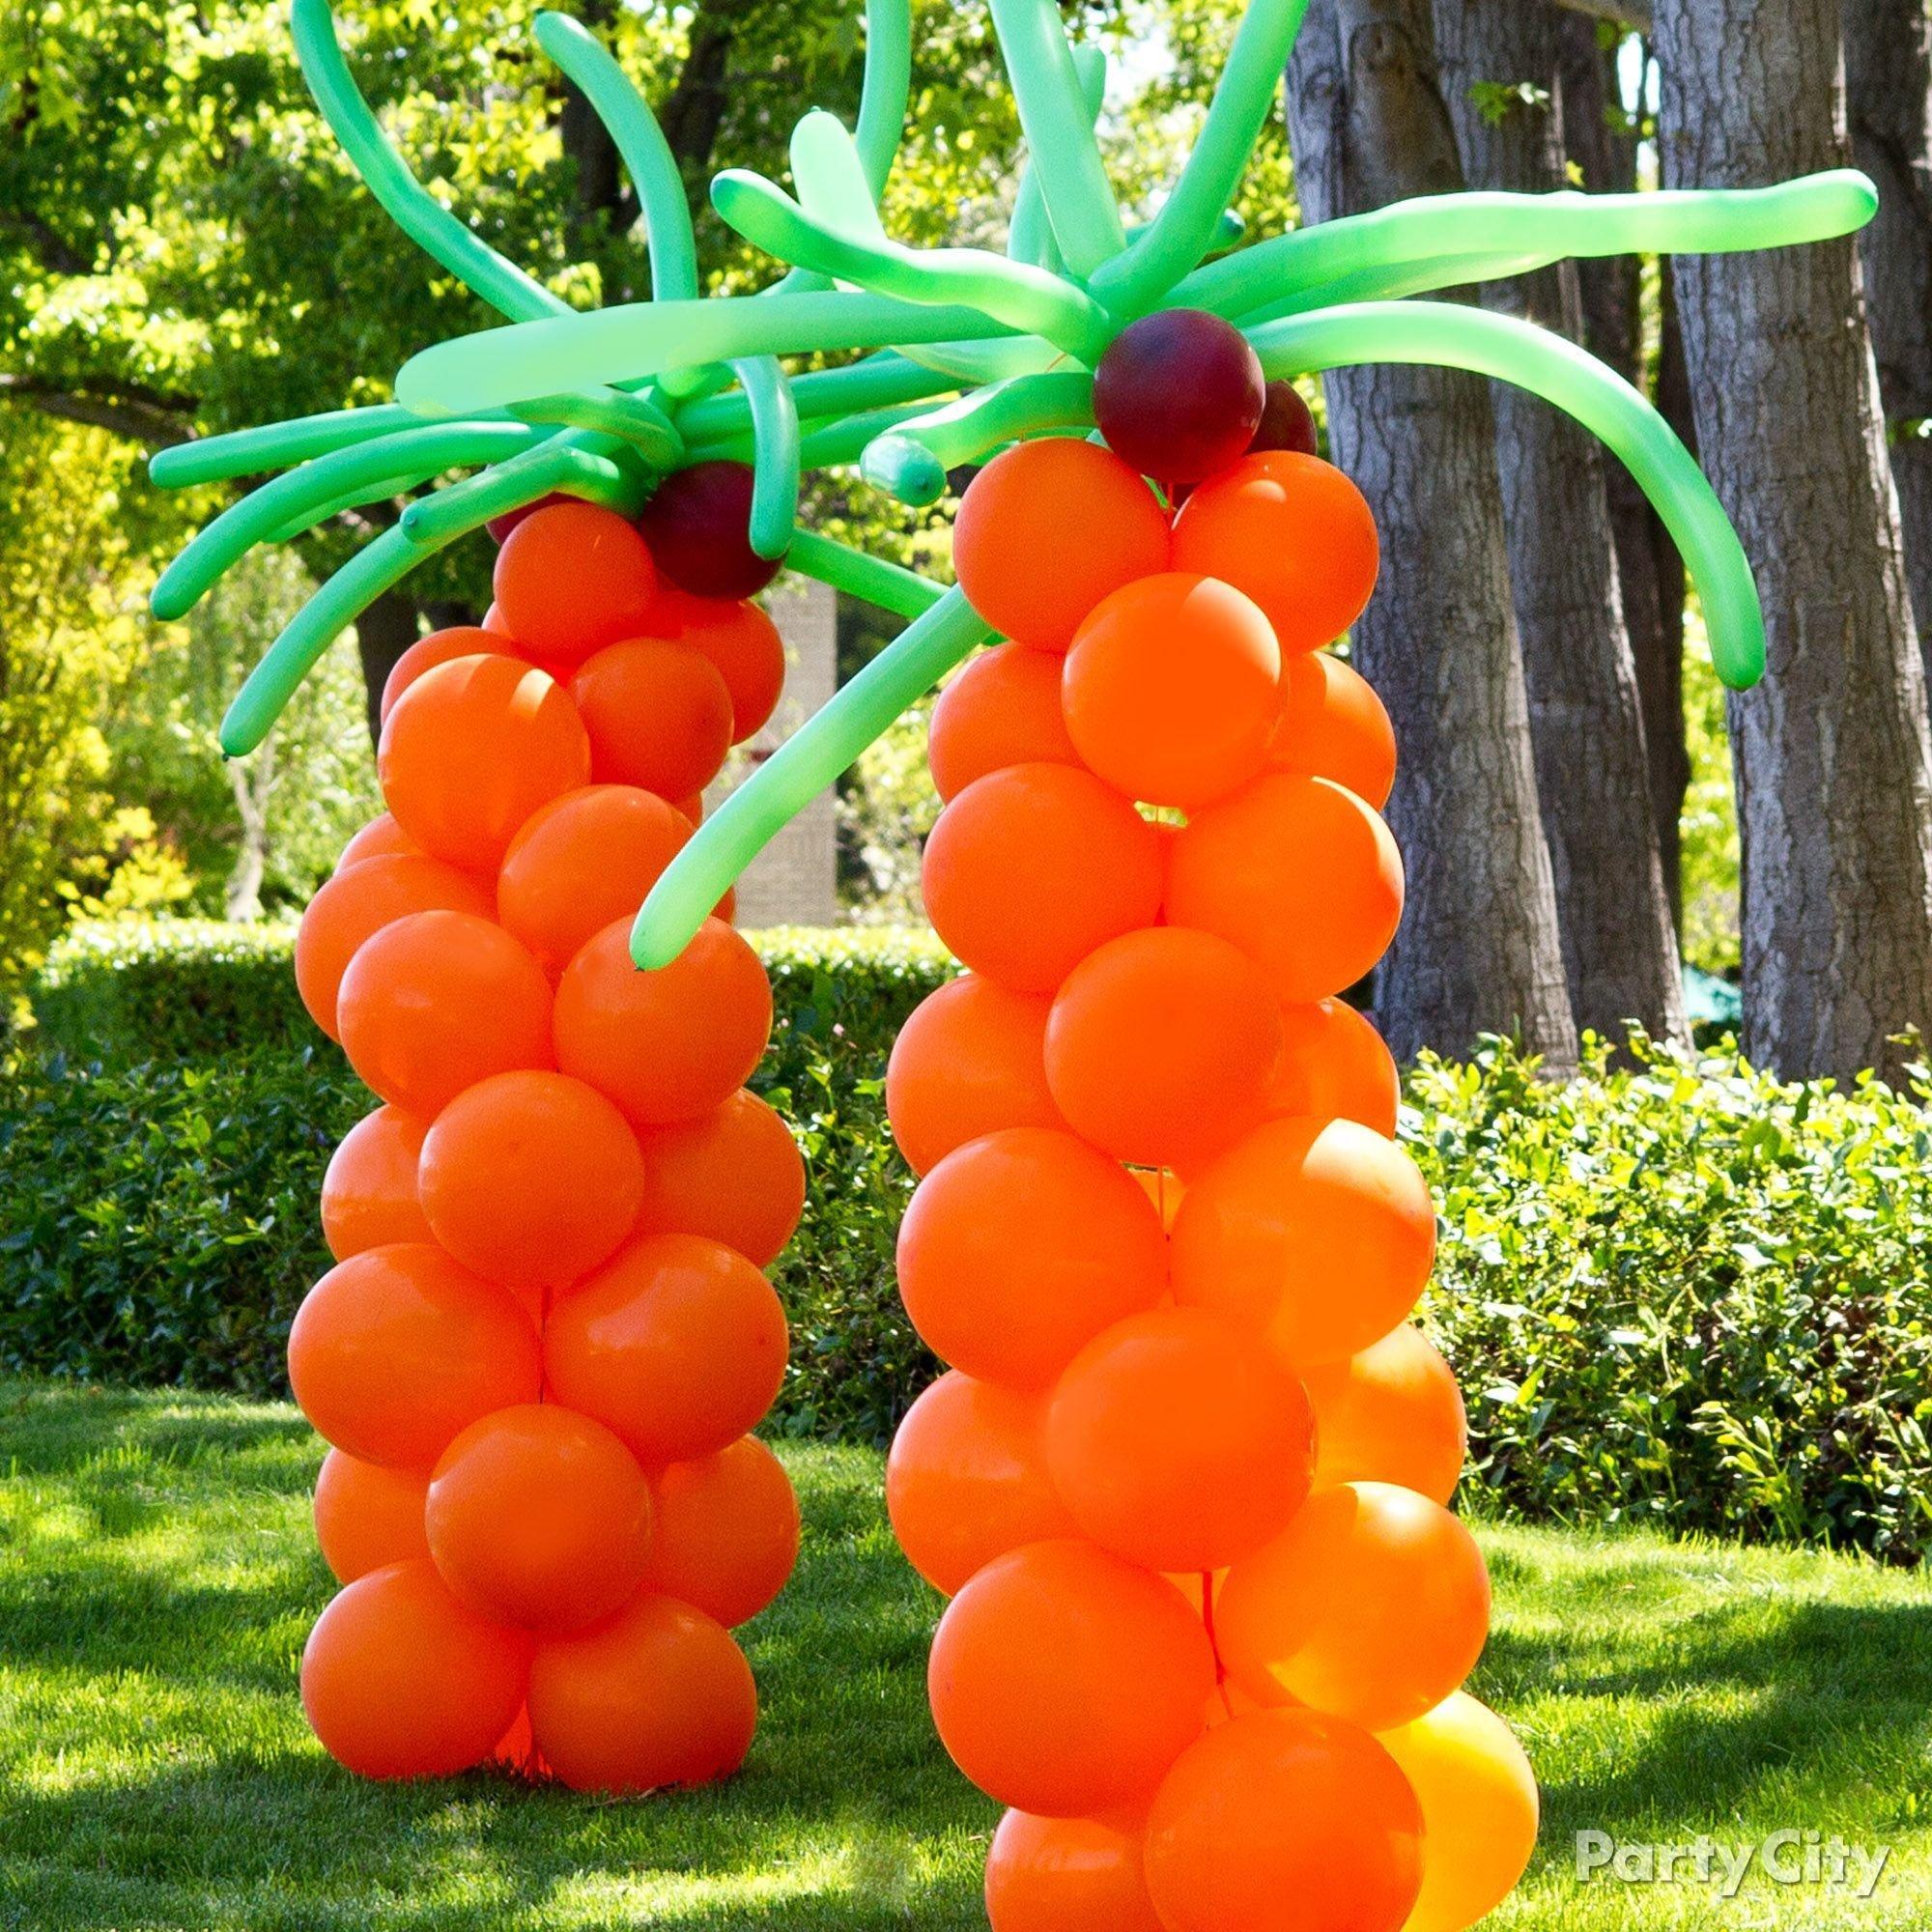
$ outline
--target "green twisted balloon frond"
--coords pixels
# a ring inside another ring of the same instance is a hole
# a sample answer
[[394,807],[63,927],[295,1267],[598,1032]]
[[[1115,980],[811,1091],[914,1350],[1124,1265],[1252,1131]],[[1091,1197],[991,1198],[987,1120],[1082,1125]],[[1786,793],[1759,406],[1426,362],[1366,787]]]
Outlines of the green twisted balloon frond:
[[[695,236],[677,162],[650,106],[608,49],[570,16],[545,12],[533,23],[536,42],[605,124],[632,180],[645,225],[654,300],[699,320],[675,333],[681,352],[655,369],[519,384],[508,402],[429,422],[403,403],[333,412],[231,433],[159,452],[150,469],[158,487],[182,488],[285,469],[214,519],[164,573],[152,600],[157,616],[182,616],[257,543],[289,541],[350,510],[409,495],[400,519],[321,585],[247,679],[222,725],[222,749],[234,756],[257,748],[323,650],[370,605],[430,556],[489,521],[559,492],[634,515],[670,469],[727,450],[755,470],[750,539],[757,553],[859,589],[909,616],[925,608],[908,574],[793,530],[803,469],[855,461],[867,442],[957,386],[957,376],[889,354],[793,380],[773,355],[705,325]],[[579,312],[483,242],[433,197],[388,142],[350,69],[328,0],[293,0],[292,27],[298,63],[318,107],[355,169],[403,234],[512,323],[570,322]],[[854,156],[859,196],[869,209],[884,192],[903,129],[910,85],[911,32],[908,0],[867,0],[864,77],[856,136],[833,123]],[[794,294],[825,289],[825,277],[808,270],[779,285]],[[465,469],[475,472],[412,496]],[[854,343],[871,350],[881,338],[871,332]]]

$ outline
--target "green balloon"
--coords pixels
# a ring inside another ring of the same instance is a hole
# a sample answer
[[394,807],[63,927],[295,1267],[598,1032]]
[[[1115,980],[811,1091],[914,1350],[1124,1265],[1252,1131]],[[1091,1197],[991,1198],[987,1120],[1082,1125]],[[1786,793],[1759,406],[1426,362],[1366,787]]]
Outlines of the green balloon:
[[296,529],[305,529],[348,504],[377,500],[384,491],[392,491],[399,473],[414,484],[453,467],[484,463],[522,452],[535,440],[535,432],[517,423],[417,426],[321,456],[258,488],[204,527],[162,575],[150,597],[155,615],[169,621],[183,617],[228,569],[256,545]]
[[315,101],[352,162],[386,213],[411,240],[499,312],[519,321],[570,312],[569,305],[481,242],[423,189],[386,141],[355,82],[336,39],[328,0],[292,0],[292,31],[298,62]]
[[1865,175],[1843,168],[1755,190],[1688,189],[1597,196],[1567,189],[1542,195],[1474,192],[1418,198],[1279,236],[1194,271],[1173,289],[1171,301],[1254,322],[1295,308],[1330,305],[1343,279],[1388,274],[1385,284],[1350,281],[1364,294],[1389,295],[1443,286],[1568,259],[1626,253],[1712,253],[1786,246],[1839,236],[1864,226],[1876,210],[1876,191]]
[[700,292],[695,235],[682,177],[656,117],[614,57],[577,21],[564,14],[548,12],[537,14],[534,31],[540,45],[557,67],[582,91],[609,131],[623,159],[644,215],[653,295],[663,298],[695,298]]
[[598,384],[615,384],[692,364],[755,355],[871,348],[881,343],[969,341],[1010,334],[998,321],[971,308],[905,302],[858,291],[826,291],[693,301],[625,304],[481,331],[425,349],[406,362],[396,378],[396,398],[418,417],[464,413]]
[[747,397],[752,415],[754,442],[754,483],[748,536],[754,554],[768,559],[783,556],[792,540],[801,477],[801,442],[799,415],[789,384],[775,357],[745,358],[732,364]]
[[1518,319],[1458,303],[1402,302],[1355,304],[1264,325],[1251,335],[1265,373],[1274,377],[1382,362],[1433,364],[1468,370],[1541,395],[1576,418],[1625,462],[1680,549],[1703,603],[1715,667],[1724,683],[1741,690],[1756,682],[1764,669],[1764,628],[1756,587],[1739,540],[1710,485],[1670,426],[1643,396],[1615,373],[1569,340]]
[[1246,170],[1255,142],[1273,103],[1309,0],[1249,0],[1204,126],[1175,187],[1146,231],[1093,274],[1094,293],[1119,317],[1129,321],[1151,308],[1215,247],[1224,213]]
[[762,764],[701,825],[656,883],[634,923],[631,953],[640,969],[665,967],[679,954],[725,890],[779,831],[849,765],[911,703],[992,633],[956,588],[947,592]]
[[896,245],[884,237],[833,228],[760,176],[744,170],[724,170],[712,183],[712,202],[726,223],[768,253],[892,298],[917,303],[959,303],[993,317],[1017,332],[1041,336],[1090,365],[1104,350],[1114,330],[1104,311],[1073,284],[1045,270],[973,248],[915,250]]
[[635,514],[648,497],[648,485],[616,438],[595,433],[562,435],[487,470],[407,505],[400,526],[403,535],[423,555],[497,517],[534,502],[554,492],[565,492],[627,515]]
[[1082,84],[1054,0],[992,0],[993,20],[1060,253],[1075,276],[1088,277],[1126,244],[1122,223],[1086,107]]
[[865,479],[909,504],[929,504],[943,494],[947,470],[977,461],[1005,443],[1031,437],[1092,426],[1093,377],[1083,370],[1022,377],[971,393],[953,403],[897,425],[866,448],[860,469]]
[[292,465],[380,437],[421,426],[421,417],[396,404],[332,411],[210,437],[162,448],[150,460],[148,476],[157,488],[174,489],[228,480]]

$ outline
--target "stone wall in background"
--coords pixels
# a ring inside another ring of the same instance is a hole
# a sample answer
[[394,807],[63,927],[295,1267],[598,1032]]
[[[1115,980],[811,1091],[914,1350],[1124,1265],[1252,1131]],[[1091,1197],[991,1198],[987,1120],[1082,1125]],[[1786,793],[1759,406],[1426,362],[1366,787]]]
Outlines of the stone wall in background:
[[[764,600],[784,640],[787,664],[785,693],[772,720],[749,742],[737,749],[706,796],[707,812],[834,695],[837,682],[837,594],[828,586],[793,574],[782,578]],[[739,882],[737,923],[746,930],[783,924],[827,925],[838,920],[836,801],[830,788],[818,796],[781,832],[751,866]]]

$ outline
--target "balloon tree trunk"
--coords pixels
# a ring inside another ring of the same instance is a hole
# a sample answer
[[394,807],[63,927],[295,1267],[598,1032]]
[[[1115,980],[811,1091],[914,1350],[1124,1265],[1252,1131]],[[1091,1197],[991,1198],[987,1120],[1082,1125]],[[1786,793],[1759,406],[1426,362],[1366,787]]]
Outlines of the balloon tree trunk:
[[[939,1735],[966,1776],[1008,1806],[986,1870],[987,1909],[998,1932],[1263,1932],[1290,1899],[1309,1926],[1449,1932],[1498,1903],[1526,1864],[1537,1826],[1534,1778],[1504,1724],[1461,1689],[1485,1641],[1490,1589],[1477,1545],[1447,1508],[1463,1462],[1463,1411],[1453,1375],[1409,1317],[1430,1273],[1435,1225],[1426,1183],[1397,1141],[1397,1067],[1369,1021],[1341,996],[1372,971],[1401,917],[1403,867],[1378,812],[1395,775],[1394,738],[1376,694],[1328,645],[1361,611],[1377,572],[1374,521],[1350,481],[1299,446],[1240,453],[1257,420],[1236,410],[1236,455],[1157,438],[1136,464],[1185,480],[1174,518],[1131,464],[1087,441],[1039,441],[995,459],[965,496],[954,547],[962,590],[1009,639],[972,663],[943,692],[931,721],[930,768],[945,804],[923,860],[929,916],[969,971],[916,1010],[893,1051],[886,1094],[895,1136],[921,1179],[900,1230],[897,1277],[908,1315],[950,1370],[913,1406],[892,1450],[887,1496],[907,1556],[950,1601],[933,1644],[928,1688]],[[1310,440],[1281,397],[1275,442]]]
[[321,1214],[335,1264],[300,1305],[289,1341],[290,1377],[300,1406],[330,1445],[314,1499],[319,1543],[342,1588],[315,1627],[302,1661],[302,1697],[318,1737],[348,1768],[377,1778],[451,1773],[493,1758],[584,1788],[622,1791],[704,1782],[737,1768],[752,1739],[757,1702],[749,1665],[729,1634],[778,1593],[797,1553],[799,1511],[784,1471],[753,1436],[785,1369],[786,1321],[762,1270],[789,1239],[804,1202],[804,1169],[786,1125],[744,1086],[766,1045],[773,1005],[761,964],[720,908],[675,966],[639,976],[626,952],[630,913],[689,837],[729,745],[762,725],[778,698],[784,661],[775,629],[754,603],[691,596],[664,578],[638,526],[609,510],[572,501],[541,507],[505,528],[486,624],[426,637],[402,658],[384,691],[379,770],[387,810],[356,835],[303,917],[295,959],[303,1001],[382,1103],[347,1136],[327,1171]]

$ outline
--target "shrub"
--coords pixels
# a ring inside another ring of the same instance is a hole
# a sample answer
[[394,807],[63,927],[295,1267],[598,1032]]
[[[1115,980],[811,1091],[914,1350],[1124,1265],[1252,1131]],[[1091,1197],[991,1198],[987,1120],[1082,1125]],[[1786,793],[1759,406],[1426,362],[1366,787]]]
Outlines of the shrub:
[[1891,1560],[1916,1561],[1932,1540],[1932,1202],[1921,1182],[1931,1141],[1922,1090],[1900,1095],[1871,1077],[1843,1092],[1827,1083],[1783,1084],[1742,1064],[1734,1047],[1690,1059],[1637,1040],[1635,1066],[1612,1072],[1599,1044],[1580,1081],[1548,1085],[1509,1047],[1491,1042],[1466,1065],[1426,1058],[1411,1075],[1404,1130],[1435,1193],[1442,1242],[1426,1314],[1459,1372],[1470,1410],[1474,1450],[1471,1479],[1505,1507],[1539,1518],[1645,1518],[1672,1528],[1859,1546]]
[[284,923],[241,924],[210,920],[128,920],[77,923],[54,946],[31,994],[41,1050],[116,1065],[224,1056],[268,1047],[302,1049],[322,1037],[300,1003],[291,968],[295,927]]
[[[1932,1199],[1918,1183],[1932,1144],[1922,1090],[1783,1084],[1742,1064],[1733,1045],[1682,1057],[1638,1040],[1623,1065],[1598,1047],[1579,1081],[1557,1087],[1505,1043],[1488,1042],[1467,1065],[1427,1058],[1411,1072],[1402,1131],[1435,1191],[1442,1240],[1424,1317],[1458,1368],[1472,1420],[1471,1502],[1541,1519],[1646,1519],[1671,1528],[1861,1547],[1893,1561],[1916,1561],[1932,1541]],[[24,1053],[0,1078],[0,1367],[280,1393],[286,1326],[304,1289],[327,1264],[314,1208],[327,1152],[369,1102],[332,1047],[270,1039],[199,1061],[127,1065]],[[952,969],[934,942],[900,933],[761,934],[777,995],[775,1040],[755,1082],[795,1125],[811,1174],[806,1224],[774,1274],[793,1321],[793,1368],[775,1421],[787,1431],[881,1441],[935,1366],[906,1322],[893,1288],[893,1240],[911,1184],[883,1122],[883,1055],[905,1013]],[[225,994],[197,1008],[211,1029],[251,1013]],[[244,979],[260,959],[209,964]]]
[[[292,968],[295,925],[189,920],[129,920],[77,923],[55,947],[36,982],[32,999],[41,1051],[109,1064],[227,1056],[263,1047],[306,1048],[320,1038],[297,993]],[[790,1023],[810,1037],[857,1043],[862,1051],[884,1050],[910,1008],[955,969],[942,946],[923,929],[883,927],[852,930],[791,927],[749,935],[772,975],[781,1032]]]

